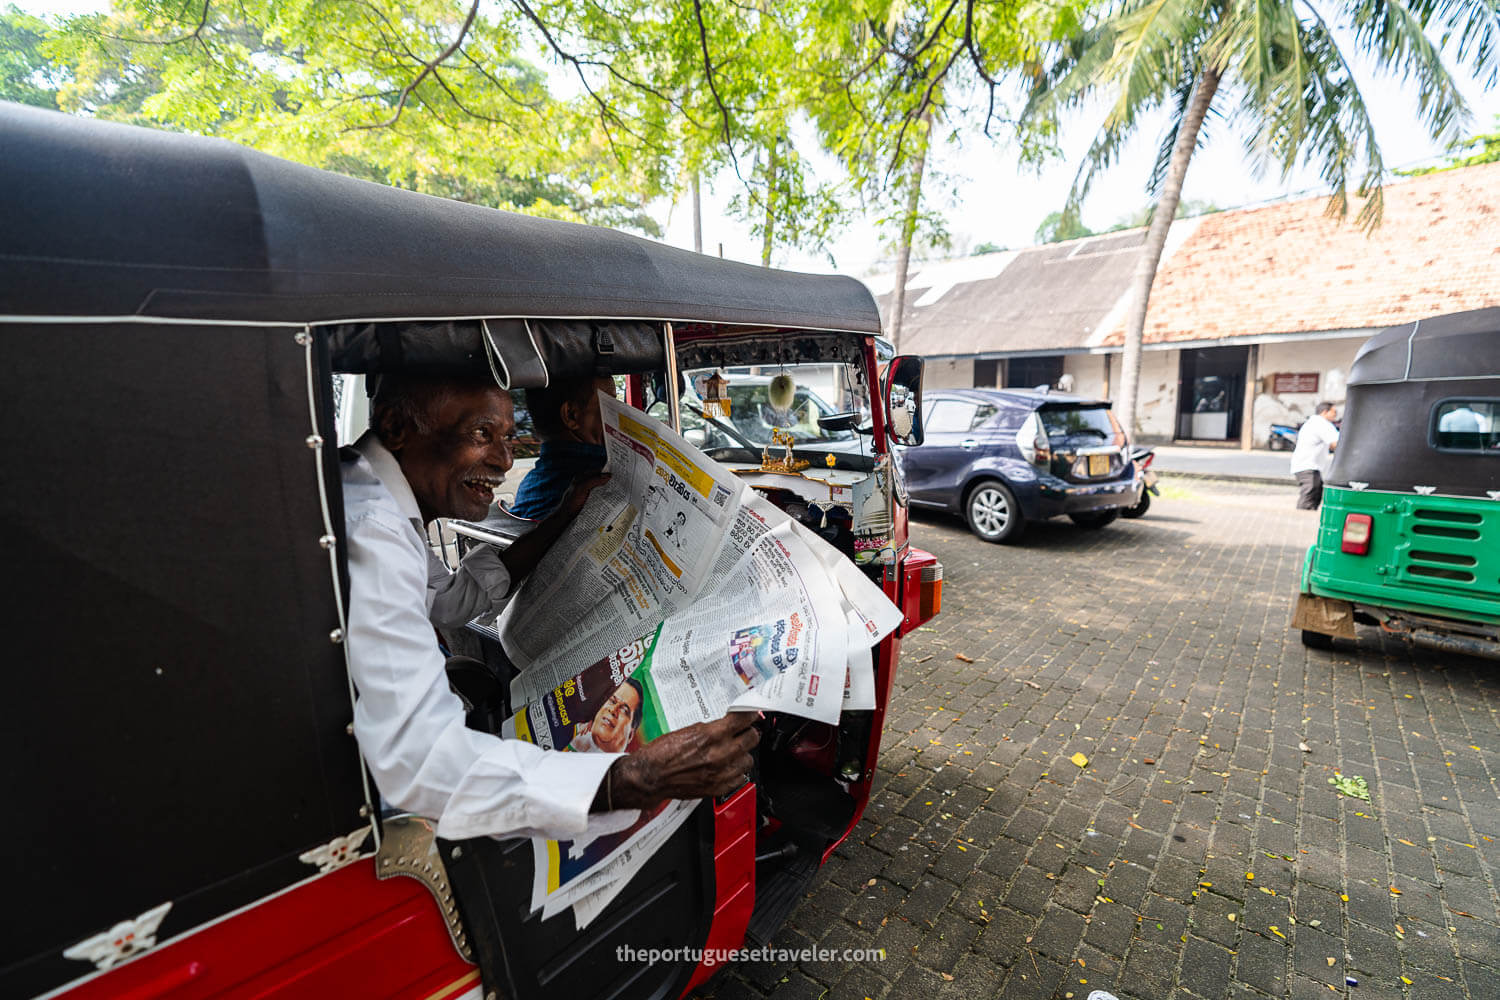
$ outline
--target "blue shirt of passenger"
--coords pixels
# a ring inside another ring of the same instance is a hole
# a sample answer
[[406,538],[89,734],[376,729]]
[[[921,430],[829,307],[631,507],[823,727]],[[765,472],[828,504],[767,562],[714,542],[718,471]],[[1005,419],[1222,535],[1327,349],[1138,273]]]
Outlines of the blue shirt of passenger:
[[511,514],[534,520],[541,520],[554,511],[574,478],[581,474],[598,472],[606,462],[606,450],[603,445],[574,441],[548,441],[541,444],[538,460],[533,468],[523,479],[517,491]]

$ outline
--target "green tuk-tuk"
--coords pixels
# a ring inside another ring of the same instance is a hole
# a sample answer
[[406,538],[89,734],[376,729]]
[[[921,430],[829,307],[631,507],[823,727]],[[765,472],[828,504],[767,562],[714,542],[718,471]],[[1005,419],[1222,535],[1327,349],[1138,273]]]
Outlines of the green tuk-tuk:
[[1421,320],[1384,331],[1364,344],[1351,369],[1343,431],[1323,500],[1317,539],[1306,555],[1292,627],[1300,629],[1304,645],[1326,649],[1334,638],[1356,638],[1355,623],[1371,625],[1420,645],[1445,651],[1500,658],[1500,307]]

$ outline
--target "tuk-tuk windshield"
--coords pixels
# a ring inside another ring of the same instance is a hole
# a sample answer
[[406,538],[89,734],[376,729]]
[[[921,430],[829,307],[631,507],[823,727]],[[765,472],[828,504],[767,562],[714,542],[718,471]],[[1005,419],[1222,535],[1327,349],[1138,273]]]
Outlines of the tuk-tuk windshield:
[[[791,436],[793,446],[817,448],[842,445],[829,450],[859,451],[859,433],[850,427],[824,428],[818,419],[836,413],[855,412],[861,427],[869,421],[870,409],[868,395],[852,374],[848,365],[839,362],[751,368],[686,370],[679,414],[684,435],[706,451],[724,447],[760,449],[777,446],[773,432]],[[729,401],[728,418],[714,407],[705,408],[705,401],[714,390],[707,383],[716,373],[728,381],[718,394]],[[782,374],[791,377],[792,389],[789,398],[783,393],[772,381]]]

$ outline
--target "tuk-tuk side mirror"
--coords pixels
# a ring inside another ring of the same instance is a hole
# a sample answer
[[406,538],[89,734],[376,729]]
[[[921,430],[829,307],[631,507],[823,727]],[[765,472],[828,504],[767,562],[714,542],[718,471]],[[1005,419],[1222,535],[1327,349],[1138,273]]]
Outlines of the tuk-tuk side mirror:
[[921,389],[923,360],[915,356],[898,356],[891,361],[887,370],[885,390],[885,408],[886,424],[891,441],[897,444],[913,446],[922,444],[924,438],[921,417],[922,410]]

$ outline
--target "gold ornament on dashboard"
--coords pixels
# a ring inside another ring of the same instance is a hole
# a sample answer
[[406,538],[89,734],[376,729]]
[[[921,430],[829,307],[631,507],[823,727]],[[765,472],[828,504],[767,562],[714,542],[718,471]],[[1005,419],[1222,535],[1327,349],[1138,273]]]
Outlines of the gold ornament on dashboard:
[[792,434],[779,428],[772,428],[772,438],[774,443],[784,447],[783,457],[774,459],[770,456],[768,448],[763,446],[761,471],[791,473],[809,467],[810,461],[795,459],[792,450],[795,440]]

